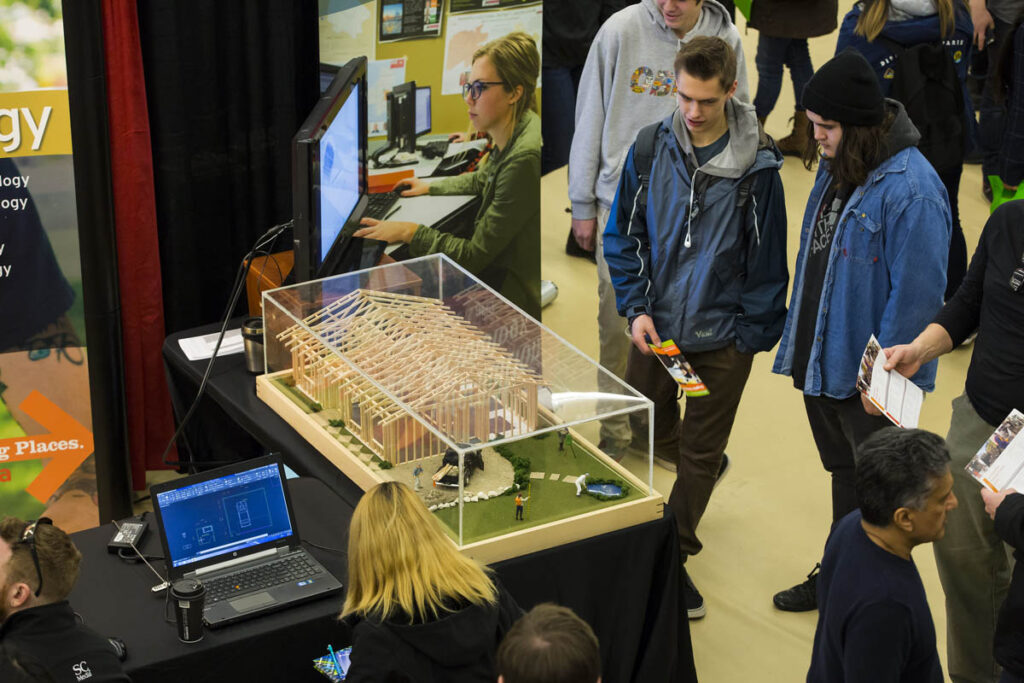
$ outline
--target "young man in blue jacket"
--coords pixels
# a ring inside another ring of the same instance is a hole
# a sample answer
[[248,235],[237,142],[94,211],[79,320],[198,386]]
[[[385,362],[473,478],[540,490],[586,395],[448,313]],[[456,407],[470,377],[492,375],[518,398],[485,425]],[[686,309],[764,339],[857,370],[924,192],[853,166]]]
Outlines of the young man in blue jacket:
[[[604,237],[603,249],[615,291],[618,313],[628,319],[632,341],[626,379],[655,402],[655,448],[671,447],[678,451],[677,479],[668,500],[677,520],[682,560],[702,549],[695,531],[710,497],[755,352],[769,350],[779,338],[785,314],[785,294],[788,281],[786,258],[786,216],[780,175],[782,156],[760,127],[752,106],[733,98],[736,90],[736,55],[726,41],[716,37],[696,37],[681,47],[675,61],[677,111],[640,134],[628,152]],[[652,354],[646,342],[674,341],[709,389],[708,396],[687,398],[684,418],[680,424],[677,385]],[[687,577],[684,593],[690,618],[704,616],[703,599]],[[648,176],[646,187],[639,175]]]
[[[929,323],[943,304],[951,220],[946,192],[936,172],[915,147],[919,135],[900,104],[883,97],[871,65],[857,52],[848,48],[821,67],[804,88],[803,99],[816,145],[810,145],[805,161],[810,169],[820,148],[821,163],[805,212],[789,310],[773,372],[792,376],[796,388],[802,391],[810,426],[823,466],[832,476],[832,525],[856,508],[854,451],[867,436],[889,424],[885,416],[868,414],[855,385],[864,347],[873,333],[884,347],[911,341]],[[774,596],[775,607],[788,611],[808,611],[816,608],[816,569],[807,580]],[[911,379],[926,392],[934,389],[935,361],[924,365]]]

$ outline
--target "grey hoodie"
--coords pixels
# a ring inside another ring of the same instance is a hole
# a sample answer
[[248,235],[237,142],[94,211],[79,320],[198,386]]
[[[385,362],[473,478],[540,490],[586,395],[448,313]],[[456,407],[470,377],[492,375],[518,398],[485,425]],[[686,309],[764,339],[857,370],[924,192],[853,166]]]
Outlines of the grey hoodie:
[[573,219],[596,218],[598,204],[609,208],[614,199],[622,164],[641,127],[668,117],[676,107],[673,65],[679,46],[697,35],[720,36],[733,47],[737,57],[737,99],[750,102],[745,62],[739,33],[726,12],[715,0],[704,0],[700,17],[694,28],[680,40],[667,26],[655,0],[643,0],[611,16],[600,29],[592,44],[581,79],[576,107],[576,121],[569,162],[569,191]]

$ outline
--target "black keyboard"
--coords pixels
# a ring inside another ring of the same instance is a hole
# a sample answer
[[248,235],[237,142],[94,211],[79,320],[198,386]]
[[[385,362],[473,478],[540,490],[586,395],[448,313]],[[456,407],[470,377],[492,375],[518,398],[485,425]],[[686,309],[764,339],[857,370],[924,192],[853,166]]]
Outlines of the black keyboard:
[[444,157],[450,144],[448,140],[435,140],[428,143],[422,147],[425,157],[432,158]]
[[400,197],[400,193],[397,191],[371,194],[367,195],[367,204],[363,216],[379,220],[383,220]]
[[226,575],[203,581],[206,588],[206,602],[212,603],[231,598],[254,590],[263,589],[290,582],[299,582],[318,573],[319,569],[309,562],[308,558],[304,553],[296,552],[280,559]]

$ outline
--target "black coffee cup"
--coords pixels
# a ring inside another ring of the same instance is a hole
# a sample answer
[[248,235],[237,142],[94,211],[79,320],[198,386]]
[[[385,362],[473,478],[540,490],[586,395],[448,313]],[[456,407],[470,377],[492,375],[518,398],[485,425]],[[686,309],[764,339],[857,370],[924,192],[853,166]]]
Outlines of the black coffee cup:
[[172,583],[170,596],[174,605],[178,635],[179,640],[186,643],[197,642],[203,638],[203,614],[205,598],[205,588],[202,583],[194,579],[180,579]]

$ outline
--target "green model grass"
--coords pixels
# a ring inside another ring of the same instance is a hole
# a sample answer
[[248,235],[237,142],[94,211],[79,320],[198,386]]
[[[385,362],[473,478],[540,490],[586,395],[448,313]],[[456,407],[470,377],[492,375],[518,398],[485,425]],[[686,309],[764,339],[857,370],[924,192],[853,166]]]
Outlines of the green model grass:
[[[571,445],[571,439],[566,441],[564,452],[558,450],[558,439],[547,434],[503,445],[513,453],[531,460],[531,471],[545,473],[544,479],[531,479],[528,489],[521,492],[530,499],[525,502],[525,520],[515,520],[514,494],[500,496],[486,500],[464,504],[463,544],[470,543],[559,520],[618,504],[633,495],[632,486],[622,498],[603,501],[585,493],[577,498],[575,481],[563,481],[567,475],[574,479],[585,472],[590,474],[588,479],[617,479],[621,476],[580,445]],[[290,377],[280,377],[272,381],[282,393],[308,413],[318,412],[318,406],[295,387]],[[452,538],[458,540],[458,506],[434,511],[435,515]],[[351,436],[345,428],[331,425],[330,431],[337,431],[336,437]],[[359,450],[369,452],[358,440],[353,439],[348,447],[358,446]],[[550,478],[555,473],[559,475],[557,481]]]
[[[580,446],[570,447],[567,441],[565,452],[558,452],[558,439],[535,437],[504,445],[518,455],[530,459],[532,472],[544,472],[544,479],[532,479],[528,490],[522,491],[523,497],[530,497],[525,503],[525,520],[515,520],[514,494],[464,504],[463,513],[463,545],[578,515],[614,505],[630,497],[631,491],[621,498],[603,501],[585,493],[577,498],[575,481],[562,481],[567,475],[574,479],[585,472],[590,474],[588,479],[618,479],[620,475]],[[458,541],[458,527],[459,511],[457,506],[438,510],[434,513],[452,537]],[[555,473],[559,475],[557,481],[549,478]]]

